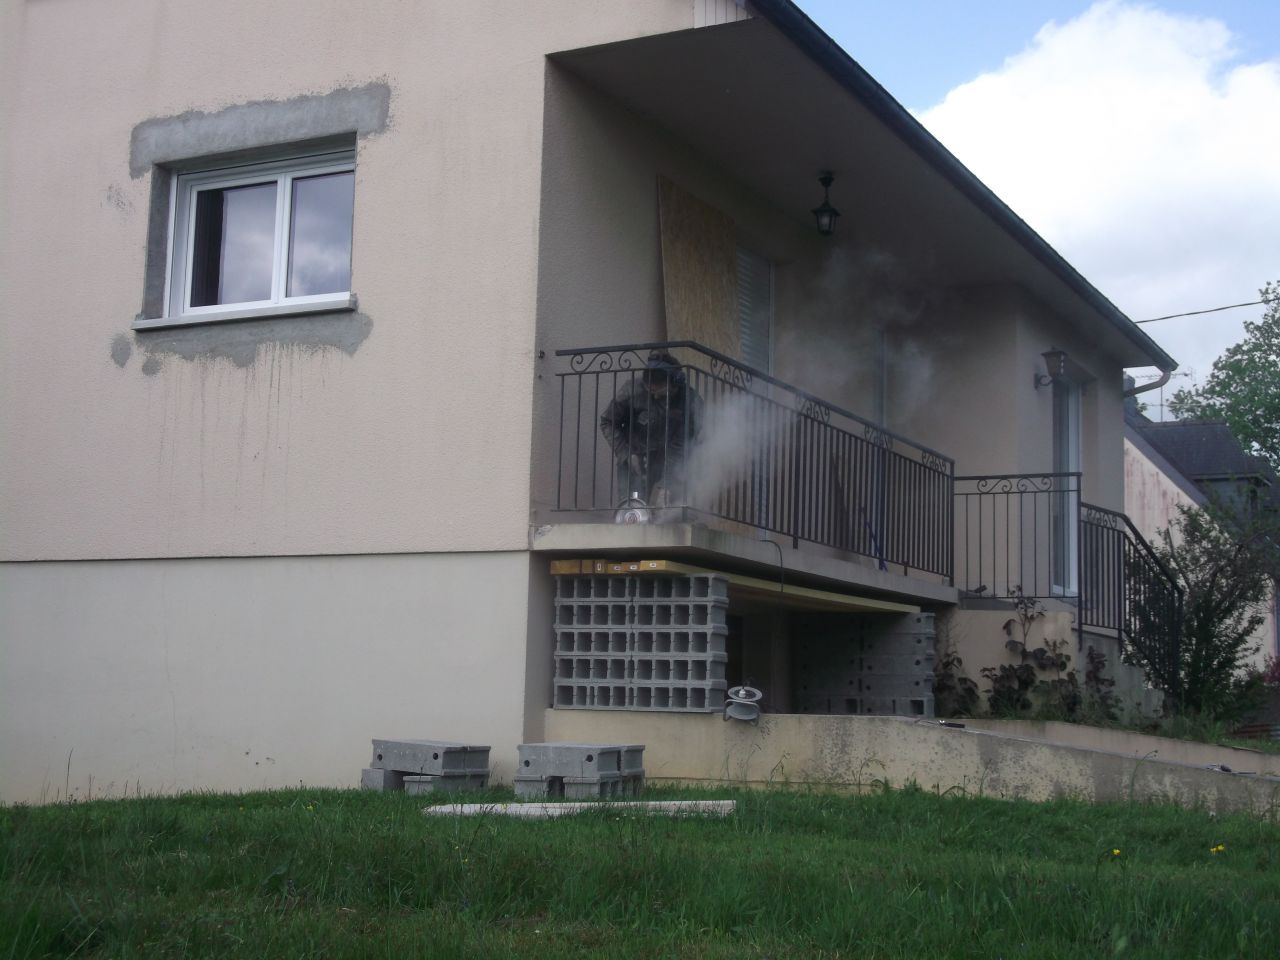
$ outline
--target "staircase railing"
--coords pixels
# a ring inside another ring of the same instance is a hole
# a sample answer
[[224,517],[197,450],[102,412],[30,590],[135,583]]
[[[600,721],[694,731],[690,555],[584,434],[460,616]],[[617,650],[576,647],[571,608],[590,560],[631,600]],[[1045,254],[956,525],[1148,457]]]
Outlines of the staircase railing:
[[955,583],[964,596],[1000,599],[1019,597],[1075,604],[1082,648],[1084,629],[1115,631],[1126,659],[1144,669],[1150,683],[1164,692],[1175,707],[1181,696],[1180,681],[1182,590],[1160,558],[1123,513],[1081,502],[1078,472],[955,477],[957,544]]
[[1126,659],[1142,667],[1152,685],[1162,690],[1175,706],[1180,697],[1181,626],[1183,607],[1183,591],[1169,570],[1125,514],[1088,504],[1080,505],[1082,592],[1080,608],[1080,626],[1112,630],[1119,634]]

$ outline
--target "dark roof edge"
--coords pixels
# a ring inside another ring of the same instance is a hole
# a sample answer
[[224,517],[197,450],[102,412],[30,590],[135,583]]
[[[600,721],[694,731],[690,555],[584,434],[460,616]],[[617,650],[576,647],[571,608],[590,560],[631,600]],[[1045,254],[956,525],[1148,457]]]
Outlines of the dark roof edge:
[[1010,233],[1028,252],[1077,293],[1085,302],[1113,325],[1126,338],[1148,355],[1161,371],[1174,371],[1179,364],[1100,292],[946,148],[843,49],[790,0],[751,0],[752,9],[769,21],[849,91],[956,188]]

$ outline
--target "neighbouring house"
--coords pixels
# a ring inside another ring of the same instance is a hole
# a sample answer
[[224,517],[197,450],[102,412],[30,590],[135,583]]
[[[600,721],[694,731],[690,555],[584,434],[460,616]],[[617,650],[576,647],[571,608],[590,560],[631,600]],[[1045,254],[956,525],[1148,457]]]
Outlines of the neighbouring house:
[[[1175,521],[1180,507],[1211,507],[1247,519],[1263,511],[1280,516],[1280,483],[1267,462],[1245,451],[1225,423],[1175,420],[1156,422],[1148,419],[1132,400],[1125,409],[1125,510],[1144,539],[1155,540]],[[1261,669],[1267,658],[1280,655],[1280,621],[1277,617],[1277,600],[1274,588],[1265,611],[1266,620],[1254,634],[1258,652],[1248,662]]]
[[[430,737],[492,744],[496,778],[513,776],[516,743],[545,739],[644,742],[650,775],[730,776],[730,760],[715,744],[751,727],[720,718],[728,687],[759,688],[777,745],[830,746],[847,714],[931,716],[933,650],[940,621],[972,670],[1004,656],[1011,596],[1042,601],[1076,661],[1090,644],[1167,640],[1178,600],[1125,518],[1123,368],[1176,363],[920,126],[884,89],[787,0],[387,4],[65,0],[5,5],[0,26],[4,84],[0,284],[0,802],[104,792],[354,783],[373,737]],[[714,763],[680,767],[682,745],[696,743]],[[841,779],[835,761],[786,774]],[[1139,588],[1149,603],[1140,623],[1129,600]]]

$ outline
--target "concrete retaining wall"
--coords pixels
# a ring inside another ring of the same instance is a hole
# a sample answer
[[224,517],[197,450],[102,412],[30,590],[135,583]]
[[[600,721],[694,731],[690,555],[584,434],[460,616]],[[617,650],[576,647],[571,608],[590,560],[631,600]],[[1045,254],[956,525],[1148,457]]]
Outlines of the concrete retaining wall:
[[1201,766],[1213,764],[1224,765],[1237,772],[1250,772],[1280,776],[1280,754],[1153,736],[1125,730],[1101,728],[1069,723],[1013,720],[969,719],[962,721],[968,728],[1021,739],[1044,741],[1122,755],[1135,759],[1157,757],[1164,761]]
[[1217,812],[1246,811],[1273,813],[1280,802],[1280,779],[1237,776],[1192,765],[1007,736],[969,728],[957,729],[905,718],[834,716],[765,715],[757,726],[710,716],[649,715],[549,710],[546,719],[547,739],[578,740],[588,736],[602,742],[645,743],[645,767],[650,780],[703,783],[715,782],[762,786],[773,784],[811,784],[853,789],[914,783],[928,790],[1040,801],[1071,796],[1089,801],[1161,801],[1208,808]]

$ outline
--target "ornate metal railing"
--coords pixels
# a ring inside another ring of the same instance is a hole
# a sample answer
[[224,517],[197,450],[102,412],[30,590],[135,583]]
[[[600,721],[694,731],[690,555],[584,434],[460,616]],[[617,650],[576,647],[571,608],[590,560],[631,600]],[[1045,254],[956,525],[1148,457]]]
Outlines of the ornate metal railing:
[[1077,555],[1080,478],[1079,473],[1049,473],[1041,474],[973,476],[955,477],[957,541],[955,584],[966,593],[993,598],[1024,597],[1038,599],[1078,597],[1079,572]]
[[1080,608],[1080,625],[1118,631],[1126,659],[1144,668],[1150,682],[1172,699],[1174,708],[1182,693],[1179,689],[1183,592],[1173,576],[1124,513],[1082,503],[1080,525],[1083,586]]
[[955,478],[957,539],[956,586],[971,596],[1060,600],[1077,606],[1077,627],[1116,632],[1128,660],[1143,667],[1151,683],[1177,701],[1182,593],[1173,576],[1124,514],[1081,502],[1079,473],[1050,473],[1024,475],[968,476]]
[[[688,340],[556,351],[570,369],[560,372],[560,418],[556,509],[610,521],[635,493],[646,504],[640,514],[653,521],[712,518],[753,531],[764,531],[877,559],[880,565],[951,577],[953,560],[953,460],[756,369]],[[646,389],[646,362],[651,351],[668,352],[677,359],[679,387],[658,397]]]

